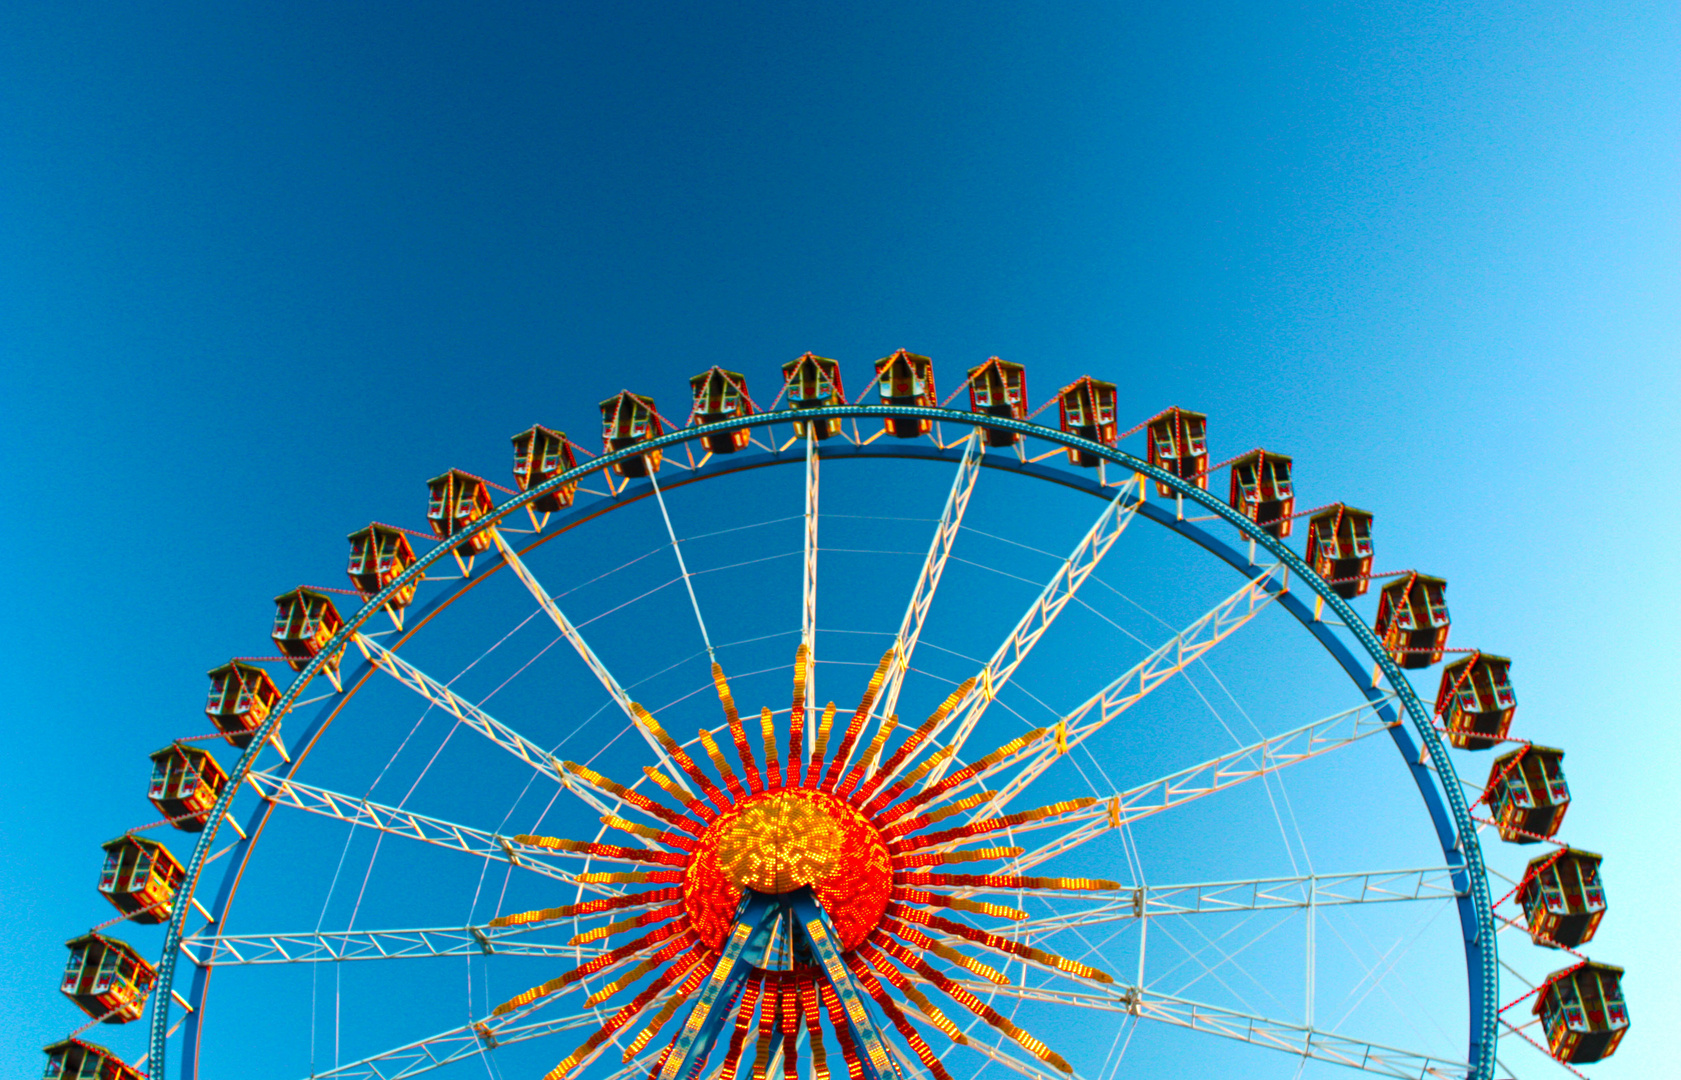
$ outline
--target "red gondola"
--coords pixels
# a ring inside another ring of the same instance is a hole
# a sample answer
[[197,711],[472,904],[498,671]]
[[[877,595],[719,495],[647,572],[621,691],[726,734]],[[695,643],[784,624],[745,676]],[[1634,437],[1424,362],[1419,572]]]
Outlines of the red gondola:
[[1256,450],[1233,461],[1230,468],[1230,484],[1229,505],[1274,537],[1283,538],[1291,535],[1295,501],[1293,489],[1292,458],[1285,455]]
[[1564,750],[1536,745],[1527,745],[1501,756],[1494,761],[1483,795],[1504,841],[1516,843],[1531,843],[1554,836],[1561,826],[1570,801],[1570,793],[1561,765]]
[[208,673],[211,682],[206,710],[207,717],[232,745],[242,748],[249,746],[253,734],[267,717],[280,696],[280,692],[266,670],[240,661],[232,661]]
[[167,920],[176,891],[184,875],[184,869],[168,849],[156,841],[132,835],[126,835],[102,844],[106,857],[99,880],[99,891],[121,912],[139,923],[155,924]]
[[[621,450],[655,439],[665,433],[653,399],[626,390],[600,403],[603,426],[604,447],[609,452]],[[658,471],[663,459],[663,451],[657,449],[628,457],[614,464],[613,470],[623,477],[640,478]]]
[[[1147,450],[1149,463],[1193,484],[1204,491],[1207,487],[1208,454],[1206,436],[1206,415],[1183,410],[1175,405],[1150,421],[1147,426]],[[1158,481],[1157,486],[1158,494],[1165,498],[1174,494],[1173,487]]]
[[1478,652],[1444,667],[1434,711],[1443,718],[1451,743],[1456,747],[1473,750],[1487,749],[1504,740],[1515,712],[1515,697],[1509,678],[1510,659]]
[[[714,367],[690,379],[693,402],[692,411],[694,422],[703,425],[754,415],[754,408],[748,394],[745,379],[740,373]],[[746,427],[706,436],[701,440],[708,451],[714,453],[731,453],[749,446],[751,432]]]
[[1627,1008],[1619,986],[1623,968],[1589,961],[1552,973],[1539,989],[1532,1013],[1541,1017],[1549,1051],[1558,1060],[1571,1064],[1592,1063],[1612,1055],[1629,1026]]
[[1602,857],[1595,853],[1566,848],[1530,861],[1517,898],[1524,911],[1529,933],[1537,944],[1549,947],[1577,948],[1592,939],[1607,909],[1604,891],[1599,872]]
[[191,832],[200,832],[208,822],[211,810],[227,784],[227,775],[212,755],[200,748],[177,742],[150,755],[153,766],[148,796],[153,805],[178,829]]
[[[447,539],[465,530],[492,510],[494,505],[488,486],[482,479],[464,471],[453,469],[428,481],[428,524],[439,539]],[[480,532],[457,547],[457,553],[464,557],[484,552],[492,545],[488,532]]]
[[146,1076],[105,1048],[73,1037],[45,1047],[48,1061],[43,1080],[146,1080]]
[[1314,514],[1309,520],[1306,560],[1316,573],[1330,582],[1334,593],[1347,600],[1367,593],[1374,552],[1371,531],[1373,514],[1338,503]]
[[1426,667],[1441,660],[1448,640],[1450,621],[1445,601],[1445,580],[1411,572],[1381,589],[1374,631],[1395,662],[1402,668],[1413,669]]
[[[875,362],[879,393],[883,404],[935,408],[938,404],[931,359],[901,349]],[[888,433],[901,438],[912,438],[929,433],[933,421],[926,418],[894,417],[885,421]]]
[[92,932],[67,942],[70,954],[61,983],[61,991],[91,1017],[110,1024],[126,1023],[138,1019],[142,1014],[147,996],[155,980],[155,970],[136,950],[119,940]]
[[[1117,439],[1116,408],[1116,386],[1084,375],[1058,392],[1060,430],[1107,447],[1115,447]],[[1097,467],[1103,459],[1086,451],[1071,447],[1067,449],[1069,461],[1079,467]]]
[[[343,627],[344,623],[331,599],[324,593],[305,587],[300,587],[275,598],[277,609],[272,635],[273,640],[294,671],[302,671],[316,655],[320,653]],[[335,654],[327,659],[321,670],[336,681],[339,656]]]
[[[1028,410],[1024,365],[1002,361],[999,357],[992,357],[983,364],[967,371],[971,411],[995,417],[1026,421]],[[989,427],[984,430],[987,445],[996,447],[1011,446],[1021,441],[1019,433]]]
[[[539,425],[512,437],[515,454],[513,473],[519,491],[524,492],[575,468],[577,463],[573,447],[564,434]],[[573,504],[577,485],[576,481],[563,485],[533,501],[532,506],[536,512],[551,513]]]
[[[783,365],[784,387],[790,409],[803,410],[843,405],[845,399],[838,362],[809,352]],[[818,421],[813,425],[815,437],[821,441],[841,431],[841,419],[831,418]],[[794,424],[796,435],[801,438],[806,437],[806,423],[796,420]]]
[[[372,524],[348,536],[351,548],[348,574],[355,588],[366,597],[370,597],[392,583],[415,562],[416,558],[408,539],[400,530],[377,523]],[[412,601],[422,574],[388,596],[386,603],[393,611],[400,611]]]

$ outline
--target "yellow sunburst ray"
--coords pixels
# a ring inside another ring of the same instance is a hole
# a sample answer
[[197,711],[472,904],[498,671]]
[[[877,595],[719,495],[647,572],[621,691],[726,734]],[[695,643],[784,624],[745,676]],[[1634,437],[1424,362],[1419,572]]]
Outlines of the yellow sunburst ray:
[[894,752],[876,773],[857,790],[854,801],[875,803],[872,797],[903,763],[911,758],[922,744],[973,687],[975,680],[971,677],[953,691],[929,717],[924,723],[914,730]]
[[581,945],[604,939],[627,930],[655,924],[669,920],[683,914],[685,910],[682,903],[678,902],[661,908],[631,916],[579,933],[567,942],[568,945]]
[[1046,1044],[1012,1022],[958,984],[934,969],[903,944],[889,940],[878,946],[890,957],[934,985],[950,998],[1011,1039],[1031,1054],[1062,1072],[1072,1074],[1072,1067]]
[[635,722],[652,736],[677,765],[679,769],[697,784],[704,796],[720,810],[727,810],[731,801],[699,767],[692,758],[644,707],[635,702],[630,702],[630,711]]
[[735,1080],[746,1039],[749,1033],[764,984],[764,977],[759,974],[753,974],[748,977],[741,997],[734,1026],[724,1059],[719,1071],[718,1080]]
[[599,843],[525,834],[519,834],[511,838],[516,842],[526,846],[592,856],[610,861],[639,862],[678,866],[687,865],[687,857],[682,852],[654,851]]
[[959,1045],[968,1046],[969,1040],[959,1026],[928,998],[879,952],[867,944],[857,951],[857,956],[869,965],[917,1007],[918,1011],[938,1030],[948,1038]]
[[1015,758],[1032,748],[1035,743],[1055,734],[1055,728],[1041,728],[1035,729],[1007,742],[993,751],[947,776],[912,798],[884,810],[878,818],[885,823],[894,821],[921,806],[935,804],[949,793],[1009,763]]
[[587,1063],[612,1036],[635,1020],[664,988],[700,961],[702,957],[692,955],[676,963],[610,1018],[581,1045],[546,1074],[544,1080],[561,1080],[578,1067]]
[[836,787],[836,793],[847,798],[853,798],[855,793],[863,783],[868,772],[880,755],[886,743],[899,724],[898,714],[890,714],[885,719],[859,759],[848,772],[844,781]]
[[836,711],[836,704],[831,700],[827,705],[819,724],[814,745],[812,758],[807,767],[804,786],[808,788],[817,788],[826,758],[828,744]]
[[[568,761],[561,764],[566,773],[576,777],[593,787],[666,823],[683,830],[698,838],[704,833],[704,826],[594,771],[583,765]],[[689,801],[686,794],[681,801],[685,803]]]
[[766,759],[766,787],[771,790],[779,789],[785,785],[777,748],[773,714],[768,706],[762,708],[760,716],[761,726],[761,733]]
[[1018,921],[1029,918],[1026,911],[1002,905],[968,900],[960,897],[950,897],[895,884],[892,894],[893,899],[911,904],[939,907],[992,917]]
[[487,925],[497,928],[568,918],[589,916],[612,911],[651,905],[662,901],[679,898],[683,890],[676,888],[667,888],[636,894],[596,899],[578,903],[499,916]]
[[683,937],[666,945],[657,955],[669,959],[696,940],[680,923],[670,923],[637,940],[609,951],[563,974],[527,990],[492,1009],[492,1015],[502,1015],[590,976],[607,970],[681,933]]
[[977,849],[921,852],[907,854],[896,860],[900,868],[913,868],[1010,858],[1023,854],[1026,850],[1018,845]]
[[743,724],[721,666],[713,662],[712,675],[717,693],[750,790],[755,794],[764,790],[764,785],[757,762],[748,743]]
[[706,803],[693,797],[673,780],[652,766],[643,766],[644,775],[671,798],[683,804],[684,808],[708,824],[718,819],[718,813]]
[[[873,815],[883,806],[889,805],[911,788],[931,770],[955,755],[958,748],[954,745],[946,745],[938,749],[914,768],[902,776],[892,787],[878,795],[864,808],[865,813]],[[888,770],[884,767],[878,777]]]
[[741,782],[729,764],[711,732],[703,728],[698,731],[698,737],[705,751],[722,778],[733,801],[738,801],[746,797],[746,791]]
[[1058,802],[1030,810],[971,822],[955,828],[913,837],[901,837],[889,841],[889,849],[895,851],[913,851],[953,841],[962,841],[1021,825],[1037,822],[1085,809],[1101,801],[1094,797],[1082,797]]
[[870,680],[836,751],[835,757],[821,786],[824,791],[833,791],[842,769],[866,723],[897,651],[896,646],[884,653]]
[[622,1055],[622,1062],[627,1063],[648,1044],[688,998],[705,982],[709,969],[707,965],[696,965],[691,968],[688,976],[678,987],[673,994],[649,1022],[626,1046]]
[[884,938],[889,934],[916,948],[940,957],[948,962],[963,968],[981,978],[999,985],[1010,985],[1010,980],[1002,973],[981,961],[947,945],[937,941],[906,923],[889,916],[882,919],[877,929],[872,932],[871,940],[875,941],[878,935]]
[[794,670],[794,685],[790,718],[788,752],[787,756],[788,768],[785,782],[787,786],[796,786],[803,771],[804,757],[805,698],[810,654],[807,645],[803,642],[797,647]]
[[[940,808],[930,810],[880,830],[884,839],[890,839],[910,833],[981,804],[996,796],[997,791],[982,791],[966,796]],[[877,823],[881,822],[882,818],[878,816]]]
[[855,979],[878,1005],[918,1058],[937,1080],[952,1080],[939,1059],[903,1013],[874,972],[854,953],[846,958]]
[[1061,971],[1104,984],[1111,984],[1114,980],[1107,972],[1074,960],[920,910],[893,904],[887,909],[889,915],[908,922],[914,922],[967,940],[987,949],[1023,958]]

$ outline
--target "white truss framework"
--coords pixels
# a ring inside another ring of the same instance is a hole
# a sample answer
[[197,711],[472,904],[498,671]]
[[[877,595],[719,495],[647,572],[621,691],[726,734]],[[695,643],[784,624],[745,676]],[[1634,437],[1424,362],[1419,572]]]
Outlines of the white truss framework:
[[601,895],[619,895],[623,890],[597,884],[580,883],[574,875],[549,861],[545,855],[532,848],[518,847],[501,835],[387,806],[253,769],[246,778],[261,798],[275,805],[285,806],[368,828],[500,862],[508,862],[534,872]]
[[806,715],[806,744],[808,753],[815,741],[815,652],[819,503],[819,460],[816,435],[817,424],[807,424],[804,483],[804,532],[802,584],[801,640],[807,651],[807,661],[805,685]]
[[1002,986],[965,979],[956,980],[974,992],[1130,1015],[1254,1044],[1298,1056],[1321,1060],[1380,1075],[1415,1080],[1432,1077],[1457,1080],[1468,1075],[1470,1066],[1460,1061],[1369,1042],[1299,1024],[1261,1017],[1199,1002],[1146,988],[1117,986],[1106,990],[1071,991],[1042,987]]
[[[1073,849],[1100,834],[1346,746],[1395,725],[1400,721],[1382,717],[1390,697],[1384,697],[1143,784],[1079,810],[1048,819],[1042,827],[1061,827],[1067,830],[1050,842],[1013,860],[1002,873],[1015,873]],[[1017,827],[1017,834],[1035,827]],[[958,841],[941,847],[956,847]]]
[[370,662],[425,698],[522,760],[535,769],[558,782],[566,783],[559,761],[549,752],[500,722],[376,641],[358,633],[354,639]]
[[[329,1070],[314,1073],[311,1080],[402,1080],[506,1045],[567,1031],[582,1031],[599,1027],[618,1009],[612,1007],[592,1009],[565,1016],[533,1021],[525,1019],[545,1001],[505,1018],[497,1018],[449,1030],[412,1043]],[[627,1066],[602,1080],[618,1080],[650,1065],[653,1055],[645,1053]],[[650,1008],[663,1002],[669,995],[669,991],[650,1002]]]
[[1079,895],[1104,902],[1083,910],[1061,913],[1011,924],[1007,932],[1011,937],[1033,937],[1127,919],[1277,909],[1313,908],[1354,904],[1446,900],[1462,895],[1453,881],[1453,868],[1439,867],[1217,882],[1144,886]]
[[946,730],[955,728],[954,734],[944,742],[953,748],[952,756],[929,772],[923,786],[925,790],[943,775],[951,760],[961,754],[962,747],[997,693],[1003,687],[1129,525],[1143,499],[1144,481],[1140,475],[1121,484],[1117,494],[1107,505],[977,677],[976,684],[929,737],[937,741]]
[[[1081,743],[1201,657],[1264,610],[1280,594],[1267,587],[1280,567],[1270,566],[1192,624],[1185,628],[1064,718],[1062,744],[1046,743],[1000,790],[997,796],[971,814],[971,819],[993,816],[1039,776],[1063,753]],[[1088,719],[1095,709],[1098,715]]]
[[[975,429],[967,439],[939,522],[895,639],[894,658],[884,687],[872,709],[872,721],[883,719],[894,712],[919,639],[980,472],[984,453],[981,429]],[[867,734],[858,744],[867,743]]]
[[654,737],[636,720],[631,699],[611,673],[597,657],[579,632],[496,528],[488,530],[504,559],[545,612],[607,691],[665,768],[666,774],[696,798],[700,797],[689,786],[685,775],[675,765]]
[[522,940],[515,936],[532,928],[467,927],[259,934],[227,936],[204,932],[183,938],[180,948],[188,960],[201,967],[403,959],[463,955],[541,956],[568,959],[581,964],[604,950],[593,946],[575,946]]

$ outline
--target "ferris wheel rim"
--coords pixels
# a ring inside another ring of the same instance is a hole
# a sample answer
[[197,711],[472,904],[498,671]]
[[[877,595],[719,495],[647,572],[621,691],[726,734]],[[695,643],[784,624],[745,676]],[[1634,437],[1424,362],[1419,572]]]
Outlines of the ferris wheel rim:
[[[913,418],[949,423],[962,428],[1004,430],[1082,452],[1173,489],[1179,498],[1200,505],[1270,554],[1329,605],[1389,683],[1422,744],[1423,757],[1410,756],[1399,724],[1390,729],[1427,805],[1448,867],[1465,876],[1467,891],[1456,899],[1465,940],[1469,1005],[1469,1076],[1484,1080],[1493,1077],[1497,1039],[1497,931],[1479,839],[1451,759],[1411,683],[1364,622],[1304,560],[1280,540],[1203,489],[1122,450],[1044,425],[961,410],[919,406],[858,404],[760,413],[683,428],[600,456],[505,500],[467,527],[438,542],[351,615],[333,638],[295,674],[228,773],[228,781],[193,849],[182,880],[183,897],[193,899],[216,833],[263,746],[330,658],[340,655],[391,595],[421,580],[427,568],[537,499],[623,461],[716,434],[821,419]],[[153,991],[154,1006],[146,1059],[158,1080],[166,1076],[171,996],[189,902],[181,902],[171,912]],[[826,445],[824,457],[952,461],[958,442],[936,448],[919,442],[878,440],[882,445]],[[1137,511],[1183,536],[1244,574],[1255,563],[1194,523],[1177,520],[1141,495]],[[720,463],[659,485],[666,490],[743,471],[802,460],[784,448],[756,454],[703,457]],[[1070,469],[1056,469],[982,453],[980,466],[1053,482],[1094,495],[1104,495],[1106,486]],[[1361,692],[1364,670],[1349,665],[1350,649],[1289,592],[1287,583],[1276,598],[1328,650]],[[629,482],[613,496],[574,511],[521,551],[532,549],[577,526],[656,493],[652,482],[627,497]],[[508,564],[503,558],[427,604],[426,614],[400,640],[406,640],[436,613]],[[349,682],[303,734],[312,741],[355,694]],[[197,1032],[209,969],[197,966],[189,1025]],[[1438,794],[1423,760],[1447,769]],[[353,683],[358,688],[374,668],[365,660]],[[196,1035],[184,1051],[196,1070]],[[1443,810],[1452,818],[1452,838],[1444,832]],[[265,804],[251,816],[254,823],[273,808]],[[248,860],[254,837],[241,859]]]

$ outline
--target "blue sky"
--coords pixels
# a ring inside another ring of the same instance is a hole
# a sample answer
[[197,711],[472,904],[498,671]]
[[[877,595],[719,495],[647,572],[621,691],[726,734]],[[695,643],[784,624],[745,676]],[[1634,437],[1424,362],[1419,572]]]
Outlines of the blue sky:
[[1597,1076],[1646,1075],[1674,1056],[1676,862],[1668,819],[1676,763],[1678,455],[1677,14],[1667,5],[1055,5],[646,5],[618,12],[587,5],[184,5],[82,8],[16,3],[0,14],[0,429],[16,573],[0,625],[15,792],[0,818],[6,1012],[0,1062],[27,1070],[77,1016],[51,989],[65,938],[106,916],[92,890],[99,843],[141,819],[144,754],[201,726],[202,671],[234,653],[264,653],[270,596],[303,581],[342,586],[343,534],[375,517],[420,527],[423,479],[456,464],[506,482],[505,438],[537,421],[589,437],[595,401],[628,384],[679,417],[685,377],[716,363],[743,371],[765,400],[778,364],[808,349],[841,359],[849,385],[863,385],[870,361],[902,345],[934,357],[943,389],[990,354],[1027,362],[1035,398],[1087,371],[1120,383],[1125,418],[1177,403],[1210,413],[1216,457],[1262,444],[1295,454],[1306,506],[1340,499],[1378,511],[1380,564],[1429,568],[1450,579],[1457,640],[1517,657],[1520,735],[1569,749],[1572,841],[1604,854],[1613,910],[1592,952],[1627,966],[1635,1034]]

